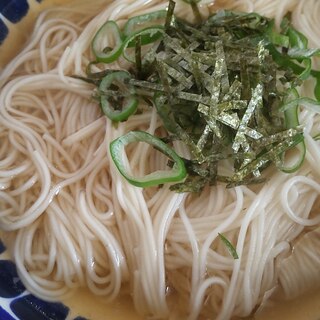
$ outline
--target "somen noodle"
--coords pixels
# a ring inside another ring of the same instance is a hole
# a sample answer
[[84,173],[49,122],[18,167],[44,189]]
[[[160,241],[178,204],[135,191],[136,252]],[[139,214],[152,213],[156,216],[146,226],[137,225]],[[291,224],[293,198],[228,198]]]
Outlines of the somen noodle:
[[[282,278],[279,266],[289,256],[296,241],[306,233],[320,227],[319,205],[320,179],[318,165],[320,161],[320,142],[312,138],[320,132],[320,114],[302,108],[300,114],[307,150],[305,162],[298,172],[289,175],[268,167],[268,180],[265,184],[227,189],[223,184],[205,188],[199,195],[172,192],[167,185],[142,189],[133,186],[123,179],[111,160],[108,147],[111,141],[131,130],[143,130],[153,134],[164,130],[154,108],[134,115],[126,121],[115,126],[101,113],[99,106],[92,98],[92,86],[71,76],[84,75],[87,64],[93,59],[90,44],[98,28],[108,19],[116,20],[121,26],[128,17],[165,8],[168,2],[153,0],[118,0],[106,4],[106,0],[79,1],[73,6],[59,7],[43,12],[39,17],[27,46],[1,72],[0,118],[0,228],[6,232],[6,241],[10,246],[22,281],[31,292],[48,300],[58,300],[80,287],[88,287],[94,294],[104,296],[107,301],[112,301],[120,294],[131,294],[137,311],[143,315],[158,318],[206,318],[228,319],[234,316],[248,316],[279,284],[286,293],[291,282]],[[256,12],[274,18],[277,26],[288,11],[292,12],[292,24],[309,38],[309,47],[318,47],[320,42],[320,31],[317,27],[320,14],[320,2],[316,0],[264,1],[239,0],[222,3],[224,8]],[[145,144],[139,144],[127,151],[131,166],[140,176],[165,166],[165,158],[159,156],[156,150]],[[235,246],[240,259],[234,260],[218,237],[219,233],[224,234]],[[186,3],[177,2],[177,15],[192,20],[192,11]],[[201,14],[206,17],[219,5],[203,0],[200,5]],[[306,96],[312,97],[313,80],[308,80],[301,89]],[[183,145],[176,143],[175,148],[179,153],[187,155],[188,151]],[[126,68],[125,64],[113,67]],[[319,61],[314,61],[315,66],[319,67]]]

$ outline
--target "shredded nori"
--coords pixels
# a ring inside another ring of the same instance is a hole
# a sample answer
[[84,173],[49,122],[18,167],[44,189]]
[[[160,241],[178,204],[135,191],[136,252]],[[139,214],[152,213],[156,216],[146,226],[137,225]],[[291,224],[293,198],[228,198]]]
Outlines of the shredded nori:
[[[277,77],[282,72],[272,58],[264,44],[269,20],[256,14],[239,14],[226,11],[221,11],[202,23],[193,26],[178,18],[172,19],[160,46],[154,57],[154,63],[157,67],[142,83],[132,79],[132,84],[154,91],[156,95],[154,102],[165,127],[174,139],[183,141],[189,148],[192,154],[192,160],[184,159],[189,176],[184,182],[171,186],[171,189],[180,192],[200,192],[206,184],[214,185],[217,181],[224,181],[229,187],[244,184],[259,183],[266,179],[261,177],[261,172],[272,162],[277,162],[283,152],[300,142],[301,130],[289,131],[285,127],[283,118],[278,111],[281,93],[276,85]],[[221,161],[228,161],[234,165],[229,177],[219,175],[219,165]],[[284,76],[284,84],[288,82]]]
[[[188,174],[185,181],[171,186],[172,190],[179,192],[199,192],[207,185],[213,185],[218,181],[226,183],[228,188],[238,185],[260,183],[266,180],[260,173],[272,163],[281,168],[281,160],[284,153],[303,141],[302,128],[286,128],[283,111],[280,107],[287,89],[300,85],[301,80],[295,71],[302,71],[292,62],[286,64],[279,53],[282,47],[287,56],[299,58],[314,54],[316,50],[288,50],[289,37],[273,31],[273,21],[254,13],[241,13],[222,10],[209,17],[206,21],[202,21],[194,0],[189,0],[195,15],[196,24],[192,25],[174,15],[174,2],[170,0],[165,27],[165,32],[160,43],[149,51],[145,56],[141,58],[141,41],[137,40],[136,47],[136,56],[137,64],[132,64],[131,72],[133,76],[129,84],[146,92],[144,99],[153,96],[153,103],[169,135],[162,140],[168,142],[179,140],[188,146],[192,155],[191,159],[184,159]],[[220,174],[219,168],[222,161],[229,161],[230,175]],[[90,81],[95,82],[98,74],[90,74]],[[120,96],[111,91],[104,94]],[[274,48],[280,45],[280,50]]]

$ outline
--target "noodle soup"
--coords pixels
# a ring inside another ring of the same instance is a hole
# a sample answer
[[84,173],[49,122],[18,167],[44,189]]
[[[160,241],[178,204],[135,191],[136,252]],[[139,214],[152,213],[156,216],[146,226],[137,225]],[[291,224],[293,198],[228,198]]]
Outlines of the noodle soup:
[[[162,187],[138,188],[127,182],[115,168],[108,146],[115,139],[133,130],[146,131],[150,134],[163,132],[163,125],[155,109],[149,108],[115,125],[103,115],[98,104],[92,96],[94,86],[78,78],[85,77],[87,65],[94,59],[90,44],[99,28],[108,20],[115,20],[121,27],[129,17],[165,9],[167,1],[115,1],[108,4],[100,0],[93,3],[78,1],[76,5],[60,7],[41,13],[28,44],[6,67],[1,74],[0,115],[1,207],[0,228],[4,231],[21,279],[29,291],[49,301],[68,299],[80,288],[86,288],[109,304],[120,296],[131,297],[136,311],[141,317],[206,319],[210,318],[225,319],[250,316],[269,295],[276,294],[278,290],[289,291],[291,281],[280,275],[286,258],[298,252],[298,244],[305,234],[319,229],[319,178],[317,163],[320,154],[318,141],[313,138],[319,130],[319,114],[302,108],[300,114],[307,150],[304,165],[296,172],[289,175],[272,168],[267,168],[268,182],[252,186],[243,185],[226,189],[225,184],[205,187],[200,194],[172,192],[167,184]],[[293,25],[308,37],[310,48],[319,45],[320,33],[314,28],[320,9],[318,1],[302,1],[254,1],[220,2],[202,1],[199,6],[202,17],[207,17],[220,7],[234,10],[253,11],[274,18],[278,27],[283,17],[290,11]],[[142,175],[164,165],[150,146],[139,144],[127,152],[133,167]],[[176,9],[178,15],[192,21],[194,15],[189,5],[179,0]],[[235,246],[239,259],[234,259],[220,240],[221,233]],[[312,98],[313,83],[311,79],[301,87],[301,93]],[[183,145],[176,144],[177,153],[186,155],[190,151]],[[131,66],[123,61],[112,66],[116,69],[126,69]],[[103,67],[98,64],[93,66],[93,72],[100,72]],[[294,277],[296,270],[290,265],[286,267]],[[296,280],[298,290],[305,284]]]

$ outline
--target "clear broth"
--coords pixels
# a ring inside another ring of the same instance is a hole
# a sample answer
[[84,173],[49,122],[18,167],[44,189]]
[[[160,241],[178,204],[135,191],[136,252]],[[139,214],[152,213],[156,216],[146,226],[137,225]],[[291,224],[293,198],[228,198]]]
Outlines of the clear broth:
[[[108,319],[117,320],[140,320],[144,319],[135,312],[132,300],[128,296],[119,298],[111,304],[107,304],[103,302],[103,298],[95,296],[87,289],[79,289],[75,295],[63,301],[61,301],[71,308],[71,315],[75,317],[79,315],[86,317],[91,320],[106,320],[106,314]],[[315,292],[309,293],[291,301],[281,301],[268,303],[268,305],[249,319],[262,320],[284,320],[288,319],[293,320],[320,320],[320,289]],[[28,32],[32,26],[37,16],[42,10],[51,6],[60,5],[70,2],[72,0],[47,0],[39,5],[32,1],[28,16],[23,19],[19,24],[10,28],[10,36],[0,48],[0,69],[18,52],[27,40],[30,33]],[[217,0],[214,9],[225,4],[225,0]],[[5,251],[5,255],[1,255],[0,259],[8,259],[8,253]]]

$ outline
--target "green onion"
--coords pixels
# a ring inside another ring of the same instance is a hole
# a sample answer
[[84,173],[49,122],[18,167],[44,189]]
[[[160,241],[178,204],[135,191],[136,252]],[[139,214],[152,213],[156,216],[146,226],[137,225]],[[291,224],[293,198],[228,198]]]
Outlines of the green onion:
[[[284,164],[281,165],[280,170],[287,173],[291,173],[297,171],[302,165],[305,158],[306,152],[306,146],[304,141],[302,141],[295,147],[299,151],[299,155],[297,161],[296,159],[295,163],[289,166],[285,166]],[[295,128],[299,126],[299,119],[298,114],[299,106],[297,102],[294,106],[284,111],[285,121],[286,128],[290,129],[291,128]],[[290,89],[286,96],[284,100],[284,104],[290,101],[295,100],[299,97],[298,91],[294,88]],[[284,154],[283,157],[284,159]]]
[[[283,31],[288,38],[289,39],[289,48],[286,55],[280,54],[274,47],[270,47],[274,59],[279,65],[291,68],[296,74],[298,74],[300,79],[303,80],[307,79],[312,71],[312,64],[311,57],[316,56],[320,54],[320,49],[308,49],[308,39],[301,33],[293,28],[290,24],[289,20],[286,17],[281,24]],[[298,63],[302,62],[306,68],[304,68],[294,63],[292,60],[297,60]],[[288,48],[288,46],[284,47]]]
[[[116,71],[105,76],[102,80],[99,86],[100,98],[101,107],[104,114],[110,119],[114,121],[124,121],[128,119],[128,117],[136,111],[138,104],[138,99],[136,98],[135,91],[134,87],[128,85],[124,83],[130,81],[131,77],[130,73],[123,71]],[[107,90],[113,87],[120,89],[118,90]]]
[[312,49],[302,48],[298,48],[294,47],[296,48],[290,48],[288,51],[288,56],[291,58],[298,59],[296,60],[310,58],[314,56],[319,56],[320,54],[320,49]]
[[292,108],[295,108],[296,105],[301,105],[308,109],[318,113],[320,113],[320,101],[317,101],[313,99],[305,97],[296,97],[298,98],[288,101],[284,101],[283,105],[281,106],[279,110],[282,111],[286,111]]
[[[193,8],[196,23],[192,25],[174,15],[175,2],[170,0],[167,9],[130,18],[125,25],[122,34],[114,22],[104,25],[95,37],[96,42],[109,29],[115,28],[116,33],[111,44],[102,42],[96,45],[105,56],[115,51],[133,64],[128,72],[110,70],[93,73],[90,67],[100,61],[106,61],[98,57],[88,65],[88,79],[83,79],[97,85],[102,110],[112,121],[123,121],[136,111],[138,102],[137,94],[155,108],[168,134],[166,141],[179,140],[190,149],[191,159],[182,159],[188,176],[181,182],[170,186],[171,190],[199,192],[207,185],[213,185],[218,181],[226,183],[228,187],[265,181],[262,172],[272,163],[281,170],[289,173],[298,170],[302,165],[306,151],[302,129],[299,124],[299,105],[320,113],[320,71],[312,70],[312,57],[320,54],[320,49],[308,49],[308,38],[293,28],[288,18],[283,19],[280,31],[276,31],[274,21],[255,13],[241,13],[223,10],[216,13],[202,23],[197,0],[183,0]],[[314,89],[316,100],[299,96],[296,88],[312,75],[316,81]],[[221,161],[228,161],[233,168],[228,176],[219,175],[218,168]],[[287,163],[285,158],[290,148],[299,153]],[[176,172],[177,161],[172,161],[174,168],[169,175]],[[118,44],[121,49],[115,50]],[[129,181],[137,180],[131,177]]]
[[92,50],[98,62],[109,63],[113,62],[118,59],[121,54],[122,50],[122,36],[119,28],[115,21],[107,21],[98,31],[94,37],[92,43]]
[[135,63],[135,51],[134,49],[130,50],[130,48],[132,48],[136,46],[136,40],[137,38],[141,38],[141,46],[152,44],[163,37],[164,29],[163,27],[150,27],[148,28],[147,28],[137,32],[130,36],[125,39],[123,46],[123,57],[130,62]]
[[[160,139],[146,132],[140,131],[130,131],[130,132],[112,141],[110,145],[110,150],[111,156],[116,166],[125,179],[129,181],[132,184],[139,187],[148,187],[162,184],[170,182],[177,182],[183,180],[186,176],[186,169],[183,161],[176,153],[176,152]],[[132,176],[124,161],[125,158],[124,153],[127,145],[136,142],[143,142],[148,143],[167,156],[174,162],[174,164],[171,170],[159,170],[151,173],[141,178]]]
[[[163,27],[167,13],[166,9],[153,12],[133,17],[128,20],[124,26],[123,31],[124,36],[126,37],[130,37],[134,34],[146,28],[151,27],[158,27],[163,28]],[[147,40],[142,38],[142,43],[143,43],[147,42],[145,41]]]
[[269,25],[267,33],[268,39],[273,45],[282,47],[287,48],[289,47],[290,41],[289,37],[290,36],[279,33],[274,30],[274,21],[272,21]]
[[289,38],[289,40],[291,47],[297,47],[301,49],[307,48],[308,46],[308,39],[301,33],[292,27],[288,27],[288,28],[286,33]]
[[[314,90],[314,94],[318,102],[319,100],[320,102],[320,72],[319,75],[314,76],[316,77],[316,84]],[[311,73],[312,75],[312,70]]]
[[223,234],[219,233],[218,234],[220,238],[227,248],[231,256],[235,259],[239,259],[239,257],[236,251],[236,250],[229,240],[223,235]]
[[279,46],[286,48],[289,46],[289,38],[287,36],[274,32],[273,31],[270,35],[270,40],[274,45]]

